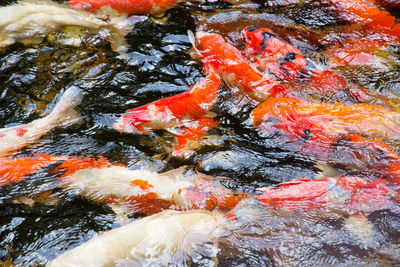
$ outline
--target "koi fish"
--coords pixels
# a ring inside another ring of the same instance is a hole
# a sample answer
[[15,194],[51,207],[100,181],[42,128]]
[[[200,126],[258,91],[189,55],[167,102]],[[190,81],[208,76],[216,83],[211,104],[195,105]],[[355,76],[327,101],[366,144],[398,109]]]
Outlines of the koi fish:
[[63,95],[51,113],[44,117],[33,121],[27,124],[0,129],[0,157],[5,157],[30,144],[37,142],[40,137],[57,127],[77,122],[77,119],[81,116],[73,109],[81,103],[83,95],[82,91],[76,87],[71,87],[65,91]]
[[208,176],[200,174],[184,174],[184,169],[179,169],[160,174],[151,171],[141,170],[131,170],[123,166],[112,166],[104,168],[87,168],[78,170],[68,177],[64,175],[62,186],[68,190],[71,190],[80,195],[98,202],[110,204],[117,206],[124,207],[131,211],[142,213],[147,215],[156,213],[166,209],[186,210],[193,209],[200,209],[213,210],[218,207],[221,210],[230,210],[242,199],[246,196],[245,194],[234,192],[222,186],[214,179]]
[[[396,180],[399,176],[390,174],[388,170],[389,166],[394,173],[400,170],[399,157],[390,147],[375,137],[377,137],[388,140],[399,140],[399,132],[400,128],[398,113],[386,109],[380,106],[361,104],[355,104],[351,106],[346,106],[340,103],[335,104],[321,103],[320,104],[308,103],[295,99],[284,98],[268,99],[252,111],[250,115],[253,125],[266,132],[280,132],[291,143],[296,144],[303,153],[321,158],[332,156],[332,152],[342,141],[347,143],[344,145],[351,148],[352,158],[356,160],[354,153],[363,147],[367,154],[372,154],[370,159],[371,163],[379,165],[385,170],[384,173]],[[365,153],[357,153],[357,155],[362,155]],[[338,154],[338,158],[342,157]]]
[[210,111],[216,101],[221,85],[219,76],[211,65],[205,65],[206,77],[201,81],[196,83],[189,91],[176,95],[164,98],[136,108],[128,110],[113,126],[116,131],[137,134],[149,134],[153,130],[158,130],[162,129],[167,130],[175,134],[179,141],[175,147],[175,151],[181,151],[189,140],[195,140],[200,137],[204,136],[209,129],[218,125],[218,122],[214,120],[215,114]]
[[216,66],[220,75],[228,86],[233,87],[239,87],[244,93],[248,94],[251,98],[261,102],[265,101],[268,97],[287,96],[295,90],[278,82],[270,77],[264,75],[254,68],[243,56],[239,50],[225,41],[221,35],[202,32],[196,32],[196,42],[195,46],[200,54],[203,63],[210,63]]
[[[268,124],[272,117],[276,118],[280,121],[270,126],[292,134],[298,138],[304,137],[308,140],[325,140],[330,143],[337,139],[337,136],[352,133],[356,133],[363,136],[367,135],[394,140],[400,140],[400,124],[398,112],[388,110],[380,106],[364,104],[356,104],[348,106],[338,103],[334,104],[324,103],[308,103],[297,99],[283,98],[277,98],[275,99],[269,99],[254,109],[251,114],[253,125],[260,126],[264,123]],[[302,128],[299,122],[302,122]]]
[[377,210],[394,203],[399,197],[399,193],[391,188],[385,180],[376,180],[372,182],[367,182],[360,178],[354,177],[341,177],[337,178],[327,178],[318,180],[300,179],[296,179],[289,182],[279,184],[277,187],[259,188],[262,193],[255,199],[263,203],[264,207],[276,209],[303,210],[321,209],[329,207],[336,208],[345,208],[351,213],[368,213]]
[[92,158],[86,158],[70,157],[49,155],[39,154],[35,154],[34,156],[14,158],[16,159],[4,158],[0,159],[0,187],[7,184],[19,182],[26,178],[26,176],[52,164],[59,163],[52,172],[56,173],[60,173],[60,180],[71,175],[75,172],[81,169],[94,168],[105,168],[115,166],[122,166],[120,165],[112,164],[103,158],[96,159]]
[[84,9],[85,10],[94,13],[98,12],[102,7],[108,6],[122,14],[128,14],[149,13],[153,15],[160,15],[166,10],[173,7],[179,1],[175,0],[113,0],[69,0],[68,5],[74,8]]
[[0,159],[0,186],[21,181],[30,174],[52,164],[57,163],[50,173],[58,174],[58,186],[95,201],[109,204],[115,207],[122,207],[128,210],[145,214],[153,214],[169,208],[181,210],[198,209],[212,210],[216,208],[223,210],[231,210],[241,199],[246,198],[246,194],[231,191],[223,186],[215,179],[205,175],[196,173],[185,173],[183,168],[160,174],[145,170],[132,170],[121,164],[113,164],[104,158],[86,158],[45,155],[38,154],[32,157],[23,157],[15,159]]
[[375,41],[349,40],[324,51],[324,53],[329,60],[329,65],[333,67],[340,66],[351,66],[368,65],[372,65],[376,66],[377,62],[380,62],[379,57],[374,54],[378,51],[385,51],[386,49],[385,44]]
[[216,258],[217,249],[210,249],[210,245],[215,244],[218,238],[222,233],[223,228],[227,221],[220,212],[199,211],[199,210],[181,212],[168,210],[154,215],[139,219],[120,227],[106,232],[73,249],[62,254],[47,264],[48,267],[59,266],[101,266],[124,265],[134,266],[139,265],[155,265],[159,266],[176,265],[184,265],[197,255],[209,258]]
[[119,50],[121,46],[125,45],[125,41],[124,37],[128,32],[130,25],[120,18],[113,18],[108,22],[102,20],[95,17],[91,14],[87,12],[70,8],[70,7],[46,0],[22,0],[17,4],[0,7],[0,15],[2,19],[0,22],[0,49],[8,46],[16,42],[21,42],[26,45],[41,43],[47,35],[68,26],[76,26],[97,31],[106,30],[104,35],[108,36],[112,47],[115,51]]
[[246,41],[246,46],[244,53],[249,56],[252,60],[256,62],[258,68],[263,72],[267,71],[279,79],[291,82],[297,82],[306,81],[307,92],[311,93],[328,94],[336,93],[340,91],[348,91],[360,102],[364,101],[367,97],[365,90],[359,86],[349,85],[344,78],[331,69],[316,63],[302,54],[300,50],[277,37],[275,33],[271,30],[266,28],[245,27],[242,32]]
[[380,8],[374,0],[370,1],[356,0],[345,0],[347,1],[339,0],[329,0],[340,12],[339,14],[343,20],[350,21],[350,22],[364,24],[368,28],[378,32],[383,32],[393,36],[399,37],[400,33],[400,25],[394,16],[393,16],[388,12]]

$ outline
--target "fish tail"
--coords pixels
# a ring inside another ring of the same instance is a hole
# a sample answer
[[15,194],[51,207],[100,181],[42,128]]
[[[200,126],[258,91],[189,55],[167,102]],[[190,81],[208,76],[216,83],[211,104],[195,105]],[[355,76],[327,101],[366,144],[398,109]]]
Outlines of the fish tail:
[[125,14],[120,16],[114,16],[110,17],[110,29],[111,33],[109,37],[109,40],[112,50],[118,53],[123,58],[125,58],[128,51],[128,45],[126,41],[125,36],[132,30],[135,23],[135,16],[127,17]]
[[75,86],[73,86],[66,90],[52,112],[51,115],[56,117],[60,125],[64,124],[68,124],[76,122],[76,120],[80,118],[80,115],[74,108],[80,104],[81,104],[83,98],[83,94],[82,90]]

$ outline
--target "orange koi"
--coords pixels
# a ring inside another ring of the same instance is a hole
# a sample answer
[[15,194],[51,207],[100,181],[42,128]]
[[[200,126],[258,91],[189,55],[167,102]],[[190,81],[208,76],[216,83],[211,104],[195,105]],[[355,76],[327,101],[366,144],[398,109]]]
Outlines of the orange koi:
[[195,140],[200,137],[204,136],[209,129],[218,125],[218,123],[212,117],[216,116],[210,110],[216,102],[221,85],[219,76],[211,65],[206,64],[205,68],[207,75],[202,81],[196,83],[189,91],[169,97],[164,98],[136,108],[128,110],[112,127],[119,132],[124,132],[138,134],[148,134],[153,130],[164,129],[176,134],[178,141],[175,148],[177,151],[183,149],[189,140]]
[[108,6],[122,14],[128,14],[149,13],[155,15],[162,13],[166,10],[173,7],[177,2],[176,0],[70,0],[68,3],[69,6],[76,8],[83,9],[90,12],[95,13],[103,7]]
[[362,102],[367,98],[367,94],[364,89],[359,86],[352,86],[347,83],[344,78],[336,73],[331,69],[316,63],[302,54],[300,50],[279,38],[276,35],[272,30],[266,28],[246,27],[242,32],[246,41],[246,46],[244,53],[250,57],[256,63],[258,68],[263,72],[267,71],[283,81],[296,82],[305,80],[307,83],[307,91],[310,93],[330,94],[348,90],[358,101]]
[[264,101],[269,97],[290,95],[294,90],[287,86],[281,84],[275,80],[262,74],[251,65],[249,63],[243,56],[239,50],[225,41],[221,35],[202,32],[197,32],[196,35],[197,49],[201,56],[202,63],[210,63],[216,66],[221,76],[228,85],[235,84],[231,87],[238,87],[252,98],[260,102]]
[[0,129],[0,158],[8,156],[20,149],[28,145],[36,142],[45,134],[55,128],[77,122],[79,114],[73,109],[82,102],[83,95],[82,91],[76,87],[72,87],[65,91],[63,95],[51,113],[44,117],[33,121],[27,124],[6,128]]

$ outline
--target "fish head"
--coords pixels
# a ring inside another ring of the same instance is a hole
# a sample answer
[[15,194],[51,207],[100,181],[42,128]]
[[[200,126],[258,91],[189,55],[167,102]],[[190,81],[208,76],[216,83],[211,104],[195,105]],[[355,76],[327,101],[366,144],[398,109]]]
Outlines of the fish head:
[[198,31],[195,36],[195,44],[197,49],[197,53],[200,54],[201,61],[205,64],[209,64],[218,67],[223,59],[221,59],[221,55],[229,52],[229,48],[227,44],[222,36],[218,34]]
[[135,134],[148,134],[148,130],[146,130],[144,124],[151,123],[154,117],[149,113],[151,112],[147,109],[147,105],[139,107],[127,111],[113,126],[114,129],[120,132],[132,133]]
[[259,28],[251,26],[248,26],[242,30],[242,33],[245,39],[247,48],[247,53],[254,55],[261,54],[268,44],[268,39],[275,38],[277,38],[276,37],[273,31],[269,29],[265,28]]

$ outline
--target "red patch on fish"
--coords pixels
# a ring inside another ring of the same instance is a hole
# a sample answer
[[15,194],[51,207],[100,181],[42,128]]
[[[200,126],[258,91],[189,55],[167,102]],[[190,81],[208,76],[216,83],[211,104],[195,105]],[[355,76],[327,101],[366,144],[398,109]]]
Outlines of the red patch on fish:
[[25,133],[29,131],[28,130],[24,128],[20,128],[16,130],[16,134],[19,138],[20,137],[24,136]]

